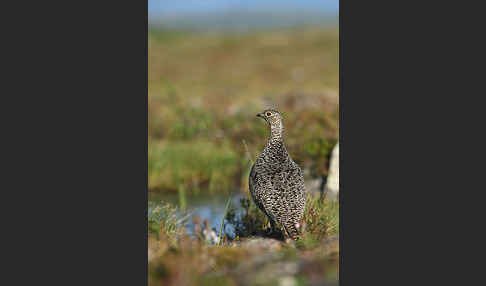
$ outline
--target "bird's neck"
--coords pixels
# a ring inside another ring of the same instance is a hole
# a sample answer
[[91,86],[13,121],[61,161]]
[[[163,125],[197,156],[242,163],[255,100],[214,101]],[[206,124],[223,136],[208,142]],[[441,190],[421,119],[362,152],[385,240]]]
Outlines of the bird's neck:
[[283,146],[283,136],[284,128],[282,122],[278,122],[280,123],[277,125],[271,125],[270,135],[267,145],[271,145],[273,146],[277,144]]
[[276,164],[280,166],[286,162],[289,158],[288,153],[285,147],[283,136],[284,129],[281,123],[276,126],[271,126],[270,136],[267,142],[267,146],[266,147],[262,154],[267,154],[265,159],[267,163],[272,164]]

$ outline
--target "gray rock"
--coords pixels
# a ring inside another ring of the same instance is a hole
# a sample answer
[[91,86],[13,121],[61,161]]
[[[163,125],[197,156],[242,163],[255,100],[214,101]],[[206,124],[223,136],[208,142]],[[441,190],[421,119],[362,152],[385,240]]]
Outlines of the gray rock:
[[239,241],[235,241],[230,244],[231,246],[236,247],[241,247],[248,248],[260,251],[271,250],[276,250],[280,249],[283,244],[283,242],[275,239],[269,238],[256,237],[254,238],[246,239]]
[[337,199],[339,196],[339,142],[333,149],[331,156],[328,176],[325,188],[324,187],[324,192],[329,199]]
[[312,196],[318,195],[322,192],[321,188],[322,182],[322,178],[318,178],[316,179],[307,179],[305,182],[305,190],[309,193],[307,194],[314,195]]

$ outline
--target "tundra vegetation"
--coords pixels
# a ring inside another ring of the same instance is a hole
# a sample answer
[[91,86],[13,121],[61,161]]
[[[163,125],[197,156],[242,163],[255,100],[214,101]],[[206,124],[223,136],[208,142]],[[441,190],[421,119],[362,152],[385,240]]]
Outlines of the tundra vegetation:
[[176,214],[176,208],[168,204],[149,208],[149,285],[278,285],[284,279],[290,279],[297,285],[336,285],[338,270],[339,243],[336,237],[339,231],[339,206],[337,201],[320,200],[316,196],[309,197],[304,218],[306,229],[301,239],[288,243],[272,238],[262,239],[269,223],[252,202],[245,199],[241,201],[244,211],[238,216],[229,209],[224,222],[235,224],[236,235],[223,234],[221,243],[215,245],[206,240],[203,231],[210,228],[207,223],[195,218],[194,230],[189,233],[184,229],[185,218],[179,218]]
[[[148,201],[149,285],[288,285],[335,285],[338,273],[339,202],[319,199],[317,195],[309,196],[304,217],[305,232],[299,241],[284,243],[278,236],[271,238],[265,235],[269,223],[251,200],[248,193],[248,176],[252,162],[264,147],[269,132],[265,122],[254,116],[265,107],[277,107],[284,117],[286,147],[292,157],[304,170],[306,182],[327,176],[329,156],[338,139],[338,30],[327,28],[301,28],[233,33],[195,33],[188,31],[149,30],[149,76],[149,126],[148,167],[149,192],[160,197],[176,194],[180,200],[173,205],[162,199]],[[205,217],[195,217],[186,206],[188,198],[195,195],[213,196],[218,195],[230,197],[236,190],[242,197],[238,203],[228,204],[224,216],[219,223],[211,225]],[[215,232],[217,242],[209,241],[207,233]]]
[[149,31],[149,192],[176,192],[183,188],[189,192],[209,191],[214,192],[223,192],[231,188],[247,189],[247,173],[250,166],[248,157],[254,158],[263,148],[268,133],[267,126],[254,116],[266,106],[276,106],[283,114],[286,131],[285,140],[288,151],[296,162],[310,172],[309,177],[317,177],[327,171],[328,157],[338,138],[338,29],[297,29],[233,34],[206,34],[185,32]]

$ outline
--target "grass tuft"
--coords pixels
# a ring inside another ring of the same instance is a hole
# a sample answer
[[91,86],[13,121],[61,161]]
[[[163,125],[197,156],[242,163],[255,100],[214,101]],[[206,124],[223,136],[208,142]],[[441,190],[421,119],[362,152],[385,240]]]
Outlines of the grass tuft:
[[224,144],[220,146],[214,143],[200,140],[196,142],[165,142],[158,144],[151,144],[149,147],[149,190],[153,191],[162,190],[178,191],[182,188],[186,190],[205,187],[211,191],[223,191],[228,189],[232,185],[228,178],[233,178],[237,173],[239,162],[237,154]]

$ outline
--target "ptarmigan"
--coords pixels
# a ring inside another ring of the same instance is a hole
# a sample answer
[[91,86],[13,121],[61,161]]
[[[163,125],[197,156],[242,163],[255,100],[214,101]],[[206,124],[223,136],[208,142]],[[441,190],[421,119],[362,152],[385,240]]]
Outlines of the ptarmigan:
[[303,173],[301,169],[290,157],[284,145],[283,136],[284,129],[281,114],[276,110],[269,109],[256,115],[262,118],[270,125],[270,136],[266,146],[252,167],[249,178],[249,187],[251,195],[255,203],[265,214],[269,219],[273,231],[275,227],[276,222],[283,227],[287,236],[293,239],[297,238],[302,230],[302,220],[305,208],[306,194],[304,183]]

